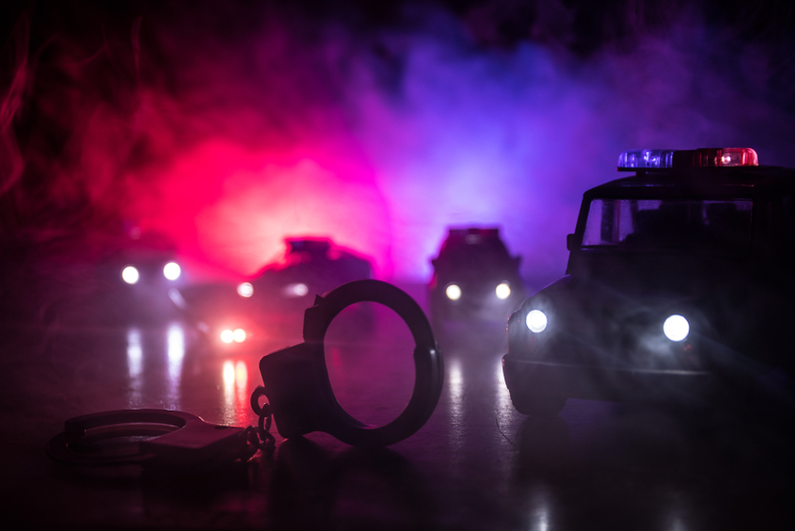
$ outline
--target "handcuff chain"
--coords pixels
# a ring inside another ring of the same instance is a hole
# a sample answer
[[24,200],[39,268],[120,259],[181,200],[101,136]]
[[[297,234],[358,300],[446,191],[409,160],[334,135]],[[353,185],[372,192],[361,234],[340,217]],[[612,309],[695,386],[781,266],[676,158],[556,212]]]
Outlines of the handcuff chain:
[[267,402],[261,406],[259,404],[259,397],[265,395],[263,386],[258,386],[251,395],[251,407],[258,417],[257,427],[250,426],[245,429],[244,433],[247,440],[253,447],[265,453],[270,454],[275,450],[275,437],[269,432],[272,424],[272,414],[270,406]]

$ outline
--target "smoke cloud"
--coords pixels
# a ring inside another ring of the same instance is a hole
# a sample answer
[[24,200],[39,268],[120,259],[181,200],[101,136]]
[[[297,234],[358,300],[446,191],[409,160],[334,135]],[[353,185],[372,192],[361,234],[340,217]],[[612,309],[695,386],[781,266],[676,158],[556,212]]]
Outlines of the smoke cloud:
[[611,19],[602,11],[600,39],[586,41],[582,18],[595,15],[581,5],[551,1],[534,2],[404,3],[381,14],[350,1],[333,11],[308,2],[292,8],[244,3],[130,4],[111,12],[91,3],[43,4],[51,11],[22,11],[4,51],[11,75],[5,77],[0,111],[1,191],[14,207],[3,223],[5,233],[42,241],[63,233],[89,234],[131,225],[168,234],[187,258],[205,274],[245,277],[280,255],[283,236],[323,236],[374,260],[379,278],[424,280],[448,226],[500,226],[509,250],[524,257],[523,272],[535,287],[562,274],[566,264],[565,234],[573,231],[583,191],[618,176],[614,164],[622,150],[650,147],[685,148],[724,146],[754,146],[764,164],[795,165],[789,143],[793,130],[790,86],[780,31],[763,35],[705,18],[703,10],[681,6],[660,22],[653,11]]

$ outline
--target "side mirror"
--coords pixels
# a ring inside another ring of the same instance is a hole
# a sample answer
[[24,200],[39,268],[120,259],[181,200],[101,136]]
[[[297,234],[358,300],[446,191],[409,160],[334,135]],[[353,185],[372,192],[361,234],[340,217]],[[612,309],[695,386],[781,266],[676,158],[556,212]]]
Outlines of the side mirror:
[[575,234],[567,234],[566,241],[566,246],[568,251],[571,251],[576,247]]

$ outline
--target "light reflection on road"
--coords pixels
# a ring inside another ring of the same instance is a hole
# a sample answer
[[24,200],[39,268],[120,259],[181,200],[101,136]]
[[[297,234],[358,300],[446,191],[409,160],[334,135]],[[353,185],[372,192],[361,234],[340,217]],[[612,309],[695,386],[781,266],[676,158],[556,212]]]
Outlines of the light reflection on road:
[[167,348],[168,370],[168,384],[167,407],[173,409],[180,409],[180,399],[183,359],[185,355],[185,338],[182,326],[176,323],[172,323],[167,330]]
[[460,359],[454,358],[447,362],[448,388],[450,407],[450,430],[449,434],[452,449],[457,451],[464,447],[466,434],[465,426],[464,395],[464,379]]
[[127,333],[127,361],[131,392],[130,401],[132,406],[140,406],[141,398],[141,376],[143,364],[143,353],[141,343],[141,334],[139,329],[135,328],[130,328]]
[[244,425],[247,421],[247,411],[249,407],[248,370],[246,363],[241,360],[234,362],[231,360],[225,360],[222,367],[223,393],[222,415],[225,422],[240,425]]

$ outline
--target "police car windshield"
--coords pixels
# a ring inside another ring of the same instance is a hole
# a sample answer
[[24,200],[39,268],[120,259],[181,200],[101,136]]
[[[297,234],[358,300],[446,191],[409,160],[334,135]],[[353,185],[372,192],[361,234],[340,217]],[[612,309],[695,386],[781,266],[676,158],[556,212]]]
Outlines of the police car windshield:
[[625,252],[661,252],[683,250],[697,250],[710,253],[736,255],[744,253],[750,245],[752,221],[752,201],[748,199],[699,200],[695,199],[669,200],[639,199],[593,199],[590,204],[582,244],[583,248],[609,249]]

